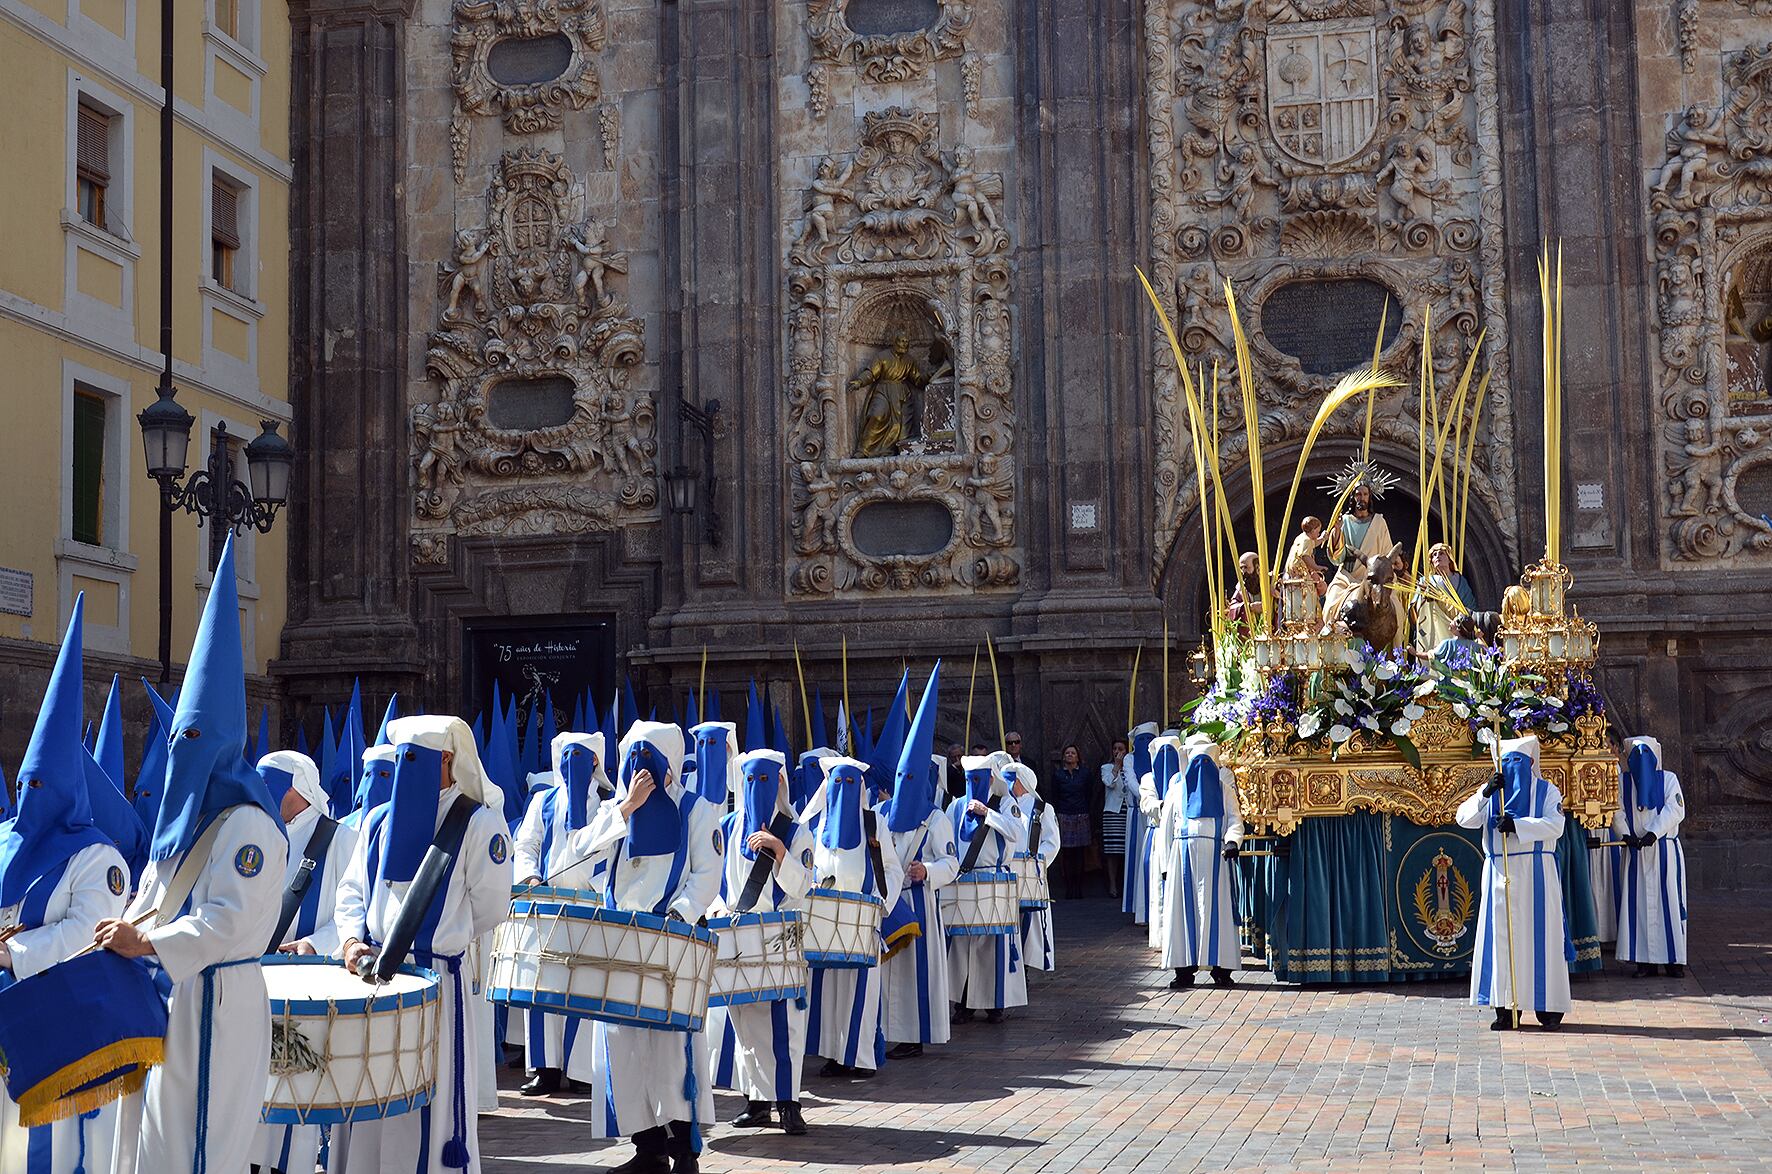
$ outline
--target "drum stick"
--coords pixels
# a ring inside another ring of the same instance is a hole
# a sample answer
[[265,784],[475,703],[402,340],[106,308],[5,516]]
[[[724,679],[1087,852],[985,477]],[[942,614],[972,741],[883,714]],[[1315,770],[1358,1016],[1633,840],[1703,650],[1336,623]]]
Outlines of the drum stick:
[[[158,913],[158,909],[150,909],[127,923],[134,927],[139,927],[155,917]],[[78,958],[102,948],[96,940],[68,957],[65,961],[69,961]]]

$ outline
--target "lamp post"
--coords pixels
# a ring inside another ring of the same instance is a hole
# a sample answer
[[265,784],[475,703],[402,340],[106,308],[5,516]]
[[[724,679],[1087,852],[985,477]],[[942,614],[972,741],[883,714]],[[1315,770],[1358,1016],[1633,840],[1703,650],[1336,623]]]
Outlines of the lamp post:
[[296,454],[292,445],[277,433],[277,421],[261,420],[262,432],[245,449],[249,480],[244,484],[234,479],[225,422],[213,429],[209,463],[184,480],[193,418],[177,401],[173,378],[173,215],[173,132],[174,0],[162,0],[162,76],[160,222],[160,332],[162,367],[155,402],[138,414],[148,475],[159,485],[160,612],[159,633],[160,684],[171,682],[172,516],[179,509],[239,530],[249,527],[268,533],[278,509],[287,502],[290,477]]
[[682,423],[695,429],[702,438],[702,471],[699,478],[683,464],[676,465],[664,476],[667,501],[672,512],[681,516],[697,513],[698,481],[706,482],[707,501],[703,517],[703,538],[710,547],[719,549],[722,532],[721,517],[717,508],[717,483],[714,469],[713,442],[715,422],[721,410],[720,400],[709,400],[704,409],[685,402],[679,404],[679,418]]

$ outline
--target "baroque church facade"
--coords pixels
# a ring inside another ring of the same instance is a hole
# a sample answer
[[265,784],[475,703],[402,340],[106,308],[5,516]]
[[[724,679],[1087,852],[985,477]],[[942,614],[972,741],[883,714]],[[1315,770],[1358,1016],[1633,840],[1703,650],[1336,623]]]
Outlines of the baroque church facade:
[[[603,695],[623,673],[663,708],[702,678],[738,697],[753,674],[785,712],[798,712],[797,654],[833,709],[844,639],[856,708],[888,698],[905,656],[945,657],[945,710],[957,715],[979,641],[992,637],[1005,710],[1040,761],[1073,740],[1095,755],[1124,727],[1130,664],[1143,643],[1139,720],[1184,697],[1183,655],[1201,628],[1198,511],[1177,372],[1136,273],[1148,274],[1193,363],[1232,365],[1230,284],[1250,339],[1270,481],[1286,481],[1324,391],[1372,353],[1406,380],[1374,412],[1373,453],[1412,485],[1419,433],[1412,385],[1424,362],[1446,388],[1473,355],[1490,382],[1477,428],[1465,570],[1488,607],[1543,543],[1537,256],[1544,239],[1560,240],[1565,264],[1566,546],[1578,603],[1603,631],[1600,679],[1624,732],[1659,734],[1692,800],[1695,880],[1721,886],[1772,884],[1772,866],[1747,847],[1772,824],[1772,392],[1772,5],[1763,0],[1087,0],[304,0],[294,3],[292,401],[304,461],[290,518],[289,619],[274,672],[295,713],[363,686],[472,712],[506,663],[553,648],[528,680]],[[1330,472],[1361,445],[1361,412],[1333,417],[1311,470]],[[997,732],[987,668],[972,704],[974,736]],[[1152,667],[1166,624],[1178,643],[1169,673]]]

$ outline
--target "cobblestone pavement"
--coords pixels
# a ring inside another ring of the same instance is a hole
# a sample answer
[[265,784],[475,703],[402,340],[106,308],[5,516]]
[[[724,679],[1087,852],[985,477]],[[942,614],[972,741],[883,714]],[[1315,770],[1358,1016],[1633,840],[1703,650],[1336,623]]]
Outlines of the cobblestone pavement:
[[[1036,974],[1032,1005],[1003,1024],[959,1026],[953,1045],[892,1065],[868,1083],[807,1079],[808,1137],[716,1126],[701,1166],[706,1171],[1090,1171],[1644,1168],[1707,1171],[1772,1169],[1772,905],[1699,900],[1693,907],[1693,964],[1684,978],[1633,979],[1614,969],[1575,983],[1576,1007],[1562,1033],[1486,1031],[1489,1013],[1466,1006],[1463,981],[1348,988],[1277,987],[1261,972],[1244,973],[1237,989],[1170,992],[1137,933],[1108,901],[1060,902],[1057,974]],[[597,1169],[626,1160],[629,1147],[584,1140],[585,1100],[524,1101],[511,1091],[522,1076],[511,1071],[499,1113],[479,1122],[488,1174]],[[730,1120],[743,1102],[721,1093],[719,1117]]]

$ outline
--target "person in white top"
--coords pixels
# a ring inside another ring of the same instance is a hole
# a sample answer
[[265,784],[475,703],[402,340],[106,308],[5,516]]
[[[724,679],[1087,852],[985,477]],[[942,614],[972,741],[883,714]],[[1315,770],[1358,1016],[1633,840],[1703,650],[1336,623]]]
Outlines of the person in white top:
[[[722,811],[683,783],[684,735],[677,726],[645,721],[635,723],[621,741],[616,797],[598,810],[588,847],[605,858],[605,903],[616,909],[645,912],[690,924],[702,919],[718,892],[725,849],[719,826]],[[702,1128],[715,1121],[707,1032],[684,1032],[610,1024],[605,1026],[606,1096],[612,1134],[632,1136],[636,1155],[616,1169],[627,1174],[658,1174],[698,1170]]]
[[[552,770],[542,775],[550,781],[532,796],[514,838],[514,873],[520,885],[579,890],[599,888],[605,863],[591,848],[591,829],[603,801],[615,791],[606,774],[603,733],[561,732],[551,744]],[[592,1033],[591,1023],[578,1017],[513,1009],[509,1025],[524,1044],[531,1077],[518,1091],[525,1097],[548,1096],[559,1091],[569,1055],[581,1042],[588,1047]]]
[[905,794],[895,793],[888,819],[893,832],[893,848],[905,865],[904,891],[920,927],[919,936],[885,963],[883,1026],[891,1060],[922,1056],[925,1044],[944,1044],[951,1039],[946,935],[939,894],[957,878],[960,862],[955,843],[953,826],[941,802],[947,759],[932,754],[932,775],[920,802],[911,802],[909,776],[898,781]]
[[1181,767],[1182,738],[1177,730],[1169,729],[1151,741],[1149,747],[1151,769],[1141,777],[1139,806],[1147,821],[1146,849],[1150,864],[1147,886],[1148,910],[1147,941],[1151,949],[1161,949],[1165,922],[1168,878],[1167,871],[1167,845],[1159,835],[1163,805]]
[[[276,805],[259,774],[244,760],[247,726],[244,668],[232,540],[229,535],[204,607],[170,733],[165,785],[146,869],[128,917],[99,923],[94,940],[123,957],[152,957],[172,984],[164,1063],[150,1073],[141,1094],[126,1099],[119,1111],[114,1164],[117,1171],[239,1171],[249,1164],[270,1065],[270,1014],[260,960],[276,927],[286,871],[287,845]],[[174,888],[188,858],[196,875],[182,902]],[[154,924],[145,930],[132,923],[152,915]]]
[[[1033,854],[1041,871],[1049,877],[1052,864],[1058,857],[1061,847],[1059,821],[1050,804],[1042,799],[1038,791],[1038,779],[1031,767],[1017,761],[1006,768],[1011,783],[1011,797],[1027,827],[1027,847],[1023,850]],[[1055,942],[1051,907],[1049,902],[1045,908],[1023,910],[1021,914],[1021,942],[1026,967],[1048,971],[1056,969]]]
[[1150,834],[1154,826],[1156,810],[1145,812],[1142,800],[1142,782],[1151,770],[1151,744],[1160,731],[1157,722],[1145,722],[1130,731],[1131,750],[1123,766],[1126,820],[1126,868],[1122,894],[1122,912],[1131,914],[1136,925],[1148,925],[1151,903],[1153,861]]
[[1218,750],[1212,739],[1196,733],[1184,745],[1186,764],[1180,778],[1170,782],[1163,804],[1157,833],[1165,861],[1166,893],[1162,965],[1175,972],[1172,989],[1191,987],[1199,967],[1209,967],[1215,985],[1232,986],[1231,972],[1241,967],[1230,864],[1237,856],[1244,830],[1231,771],[1218,762]]
[[1621,805],[1614,817],[1614,833],[1625,842],[1617,884],[1620,890],[1616,948],[1617,958],[1637,964],[1637,977],[1653,975],[1659,965],[1671,976],[1682,975],[1687,958],[1687,916],[1684,859],[1679,833],[1686,811],[1679,776],[1662,768],[1660,743],[1650,736],[1629,738],[1621,778]]
[[[1011,761],[1002,751],[989,755],[962,758],[968,791],[948,805],[947,816],[953,829],[963,879],[968,868],[1009,869],[1015,853],[1026,846],[1028,825],[1008,797],[1009,784],[1003,768]],[[1004,1009],[1026,1004],[1026,983],[1018,933],[951,937],[948,942],[949,988],[956,1005],[952,1018],[955,1023],[972,1022],[976,1010],[985,1010],[988,1023],[1002,1022]]]
[[[340,946],[335,920],[337,884],[349,865],[357,834],[355,827],[327,816],[328,797],[315,764],[308,756],[292,751],[275,751],[261,758],[256,769],[278,803],[290,843],[280,916],[288,919],[274,945],[277,953],[336,956]],[[306,1174],[315,1167],[322,1141],[320,1125],[263,1125],[258,1126],[254,1164],[264,1170]]]
[[[44,973],[88,946],[100,921],[117,917],[126,903],[127,867],[124,857],[95,824],[87,790],[87,756],[82,743],[82,604],[78,599],[17,777],[18,809],[0,825],[0,989]],[[21,1125],[17,1108],[0,1085],[0,1170],[25,1174],[102,1174],[110,1168],[110,1153],[91,1154],[87,1115],[76,1114],[28,1130]]]
[[1539,739],[1529,736],[1500,743],[1500,768],[1491,781],[1457,808],[1457,824],[1481,832],[1485,865],[1471,982],[1471,1004],[1494,1009],[1493,1030],[1517,1028],[1519,1011],[1533,1011],[1545,1030],[1556,1030],[1571,1007],[1568,962],[1572,949],[1565,926],[1556,848],[1566,826],[1558,789],[1539,772]]
[[[397,750],[392,799],[367,817],[337,896],[336,920],[345,968],[356,975],[404,960],[437,972],[441,984],[435,1094],[426,1107],[382,1120],[357,1123],[333,1130],[330,1174],[443,1174],[450,1170],[480,1170],[476,1115],[469,1100],[477,1094],[481,1049],[490,1042],[490,1032],[479,1032],[469,948],[508,914],[513,864],[501,790],[488,780],[468,726],[456,716],[420,715],[391,721],[387,734]],[[450,864],[429,893],[420,882],[420,865],[434,847]],[[401,945],[405,932],[412,932],[407,960],[384,955],[382,947]]]

